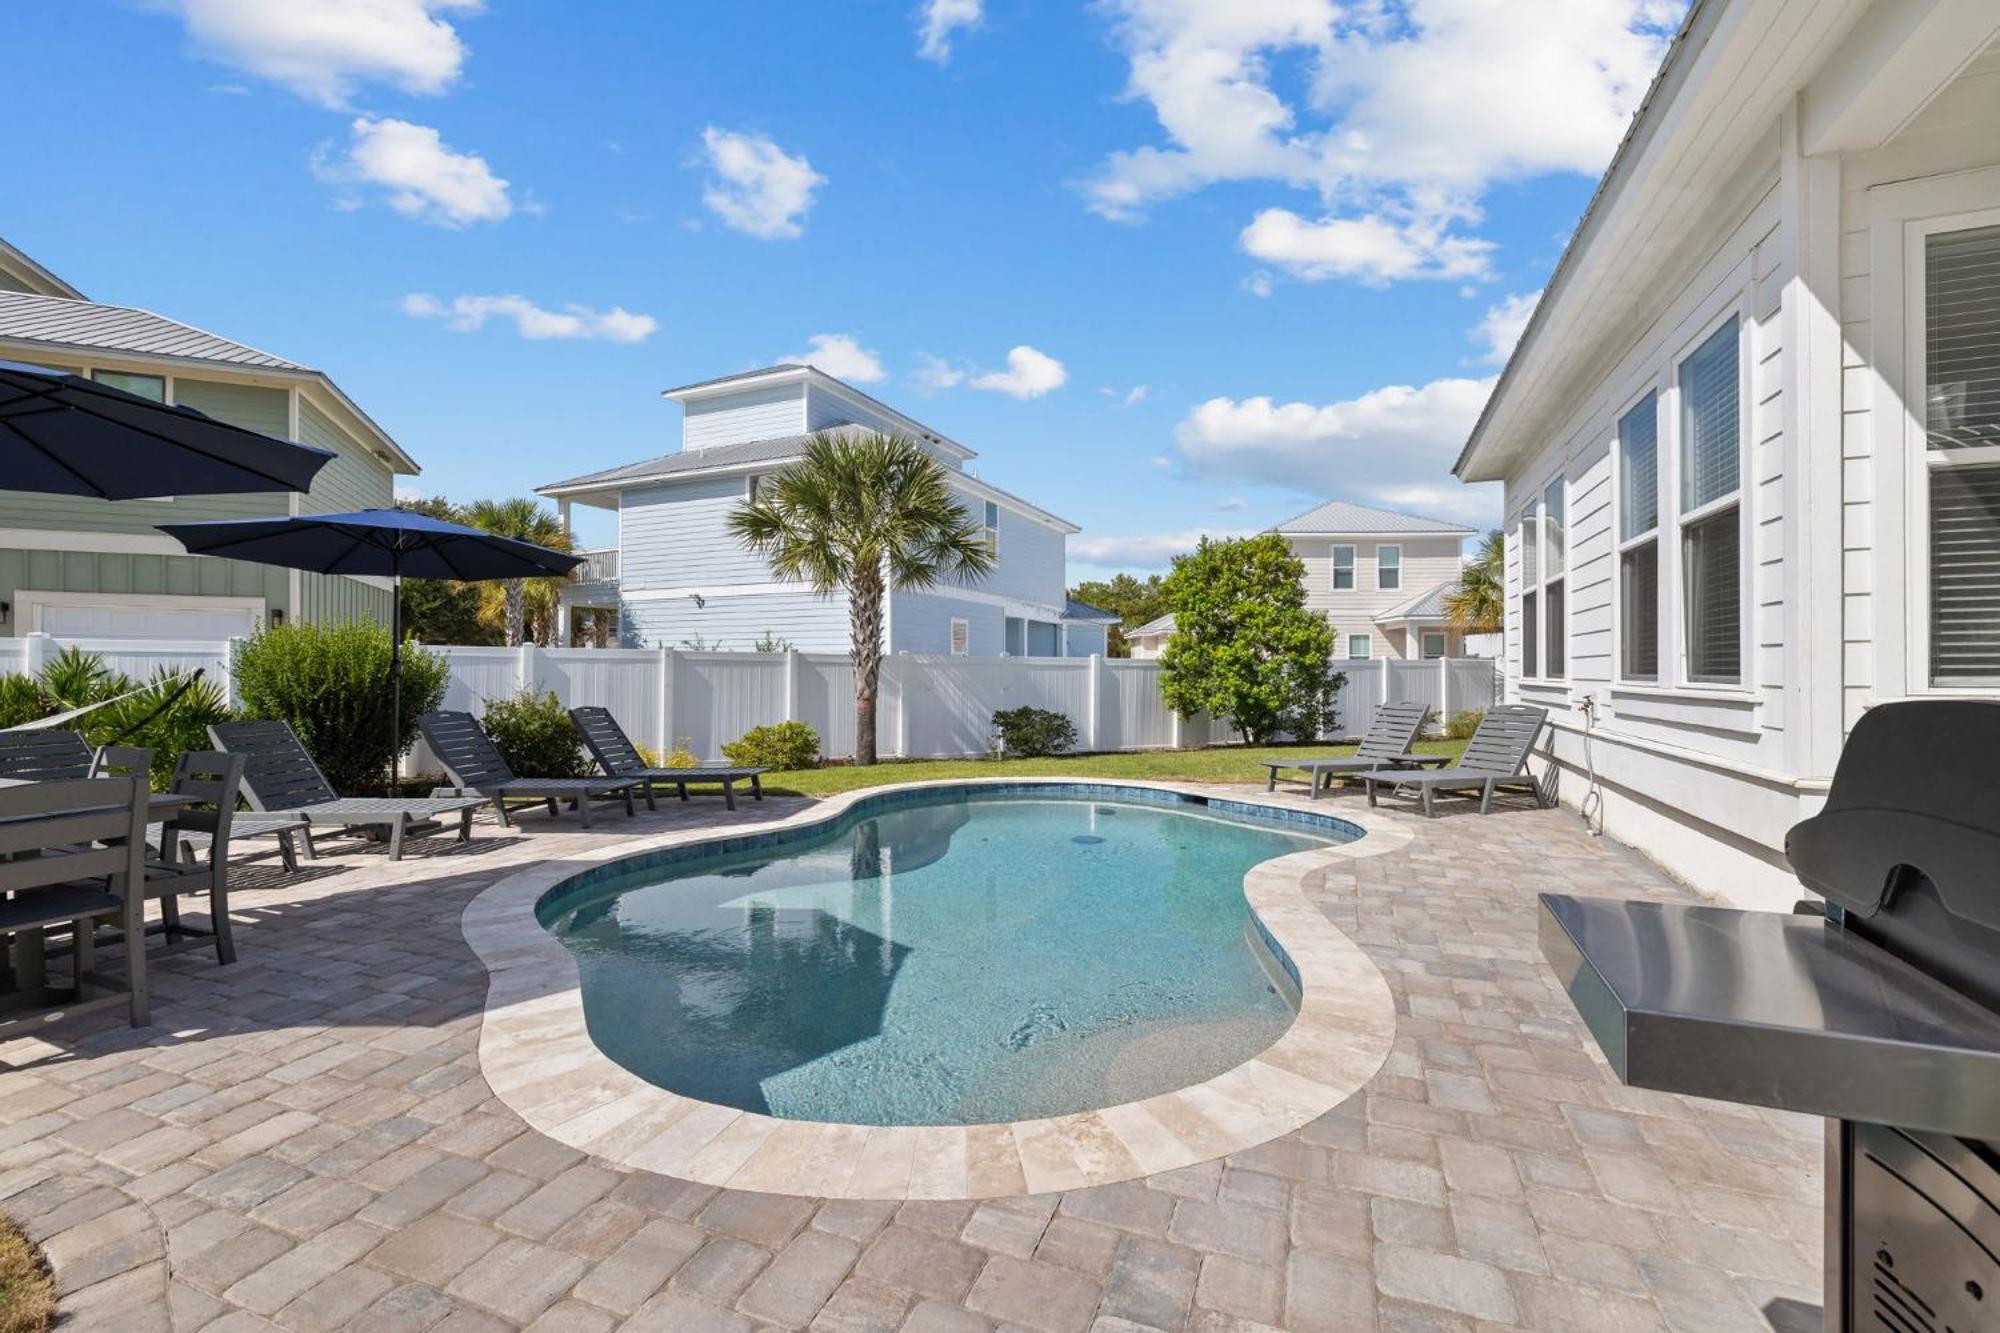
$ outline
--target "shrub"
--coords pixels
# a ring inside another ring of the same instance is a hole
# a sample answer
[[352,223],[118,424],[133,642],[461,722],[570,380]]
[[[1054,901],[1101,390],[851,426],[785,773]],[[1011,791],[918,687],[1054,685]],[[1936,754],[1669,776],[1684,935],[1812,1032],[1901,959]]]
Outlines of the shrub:
[[206,727],[229,716],[225,693],[211,678],[188,681],[164,667],[155,669],[144,685],[107,667],[100,656],[70,646],[63,649],[35,678],[17,675],[0,679],[0,727],[16,726],[61,712],[92,708],[66,727],[81,732],[92,747],[115,743],[153,750],[150,781],[157,790],[168,786],[181,751],[210,748]]
[[48,715],[53,709],[48,706],[38,683],[34,678],[19,673],[0,677],[0,729],[12,728]]
[[[237,692],[246,716],[288,722],[337,792],[348,795],[378,792],[391,759],[390,634],[373,623],[328,626],[292,622],[265,628],[241,644],[235,662]],[[416,716],[442,704],[449,672],[444,656],[408,642],[404,645],[399,731],[405,753],[417,737]]]
[[1025,706],[996,712],[992,716],[992,727],[1002,753],[1025,757],[1039,757],[1063,753],[1073,748],[1077,739],[1075,725],[1066,715],[1054,711]]
[[744,767],[762,767],[779,770],[795,770],[815,767],[818,761],[819,738],[814,728],[801,720],[754,728],[736,741],[722,747],[723,753],[732,764]]
[[512,697],[487,701],[483,717],[484,728],[514,774],[524,777],[569,778],[586,776],[590,770],[580,734],[563,704],[553,691],[539,697],[529,690]]
[[655,766],[666,768],[690,768],[699,766],[700,760],[693,750],[691,738],[682,737],[677,739],[674,748],[666,754],[663,761]]
[[1485,710],[1467,710],[1452,714],[1445,722],[1443,730],[1444,738],[1448,740],[1469,740],[1485,717]]

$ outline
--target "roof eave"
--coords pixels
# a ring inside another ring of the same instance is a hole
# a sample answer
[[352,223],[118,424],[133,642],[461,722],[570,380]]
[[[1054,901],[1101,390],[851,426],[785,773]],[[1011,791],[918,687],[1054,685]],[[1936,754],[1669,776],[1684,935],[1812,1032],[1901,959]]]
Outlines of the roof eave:
[[0,239],[0,259],[5,259],[8,264],[26,273],[32,278],[52,289],[48,294],[75,300],[89,300],[82,292],[24,252],[4,239]]
[[1271,530],[1279,535],[1289,537],[1381,540],[1395,538],[1454,537],[1466,538],[1479,535],[1479,530],[1468,528],[1450,528],[1398,531],[1342,531],[1278,527]]

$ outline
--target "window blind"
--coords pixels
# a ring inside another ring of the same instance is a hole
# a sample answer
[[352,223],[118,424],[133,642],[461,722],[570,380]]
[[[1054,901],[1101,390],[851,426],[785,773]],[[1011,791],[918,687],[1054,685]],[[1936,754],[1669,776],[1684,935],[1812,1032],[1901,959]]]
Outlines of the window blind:
[[1932,469],[1930,529],[1931,681],[1939,685],[2000,685],[2000,467],[1941,467]]
[[1523,588],[1539,584],[1538,551],[1539,544],[1538,535],[1539,522],[1536,509],[1531,505],[1521,519],[1521,579]]
[[1543,556],[1546,578],[1554,579],[1564,572],[1566,547],[1566,520],[1563,479],[1559,478],[1546,487],[1543,497],[1543,511],[1545,542]]
[[1735,683],[1741,679],[1739,552],[1739,514],[1734,505],[1684,529],[1684,576],[1686,592],[1687,660],[1689,679],[1700,682]]
[[1536,611],[1536,594],[1524,593],[1521,598],[1522,660],[1522,676],[1532,678],[1539,676],[1537,647],[1539,635]]
[[1336,590],[1347,590],[1355,587],[1355,547],[1337,545],[1332,548],[1332,587]]
[[1620,672],[1627,680],[1656,680],[1658,676],[1658,540],[1627,549],[1620,557]]
[[1681,458],[1683,511],[1692,511],[1737,491],[1740,483],[1739,448],[1738,322],[1732,317],[1681,363],[1679,373],[1682,425]]
[[2000,445],[2000,225],[1933,234],[1926,239],[1926,430],[1930,449]]
[[1657,407],[1655,395],[1650,393],[1621,419],[1618,426],[1620,457],[1620,542],[1628,540],[1654,528],[1658,522]]
[[1551,679],[1560,679],[1565,673],[1565,603],[1563,582],[1559,578],[1548,583],[1544,588],[1545,611],[1547,625],[1546,676]]

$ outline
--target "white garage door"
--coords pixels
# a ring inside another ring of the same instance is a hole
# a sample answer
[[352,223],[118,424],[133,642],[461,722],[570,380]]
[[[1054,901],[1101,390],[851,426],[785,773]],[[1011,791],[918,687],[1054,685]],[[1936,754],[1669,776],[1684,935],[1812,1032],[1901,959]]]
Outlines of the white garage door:
[[131,638],[161,640],[219,640],[234,636],[249,636],[254,630],[259,617],[256,606],[176,605],[170,597],[155,603],[113,603],[42,601],[36,607],[35,629],[59,638],[89,639],[106,638]]

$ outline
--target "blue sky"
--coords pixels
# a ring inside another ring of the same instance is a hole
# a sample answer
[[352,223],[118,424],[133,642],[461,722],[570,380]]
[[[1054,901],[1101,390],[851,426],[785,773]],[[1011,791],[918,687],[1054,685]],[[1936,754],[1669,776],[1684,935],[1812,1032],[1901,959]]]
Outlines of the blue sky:
[[1491,524],[1498,494],[1452,481],[1448,465],[1679,21],[1679,0],[1538,0],[1532,26],[1502,0],[1106,0],[865,0],[735,5],[498,0],[75,0],[10,12],[10,44],[38,58],[13,73],[15,134],[48,150],[10,181],[0,233],[99,300],[144,306],[327,370],[425,466],[413,490],[473,500],[670,450],[679,417],[659,389],[801,354],[980,451],[979,473],[1078,523],[1071,574],[1156,568],[1197,533],[1255,530],[1330,496]]

